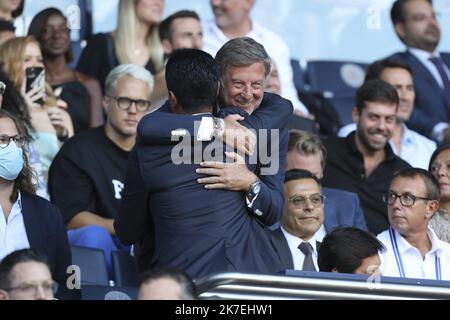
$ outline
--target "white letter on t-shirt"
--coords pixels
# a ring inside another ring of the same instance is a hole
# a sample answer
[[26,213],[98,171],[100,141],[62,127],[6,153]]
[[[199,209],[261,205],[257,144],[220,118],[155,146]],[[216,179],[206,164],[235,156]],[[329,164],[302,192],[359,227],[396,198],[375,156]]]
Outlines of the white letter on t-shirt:
[[117,180],[113,179],[112,181],[114,189],[115,195],[114,194],[115,199],[121,199],[121,193],[124,187],[124,184],[121,182]]

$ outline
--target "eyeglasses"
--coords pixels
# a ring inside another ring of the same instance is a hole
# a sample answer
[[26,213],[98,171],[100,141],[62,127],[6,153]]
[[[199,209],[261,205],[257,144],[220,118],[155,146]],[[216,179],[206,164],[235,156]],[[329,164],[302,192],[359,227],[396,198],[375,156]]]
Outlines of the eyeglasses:
[[433,199],[423,197],[415,196],[409,193],[405,193],[400,195],[391,191],[383,195],[383,201],[389,205],[393,205],[396,202],[397,198],[400,198],[400,202],[402,206],[408,207],[412,207],[415,204],[416,200],[422,200],[426,201],[433,200]]
[[39,283],[31,282],[27,283],[23,283],[17,286],[4,289],[6,291],[19,291],[24,294],[31,295],[36,295],[39,287],[47,294],[51,293],[54,294],[57,290],[57,284],[52,280],[48,280],[50,281],[46,281]]
[[1,149],[5,148],[9,145],[10,141],[14,140],[16,146],[20,148],[24,146],[27,141],[27,138],[23,136],[19,135],[12,136],[4,135],[0,135],[0,147]]
[[0,95],[3,95],[6,89],[6,86],[4,82],[0,81]]
[[325,197],[322,195],[318,193],[314,194],[313,194],[308,197],[295,195],[288,199],[289,200],[287,201],[292,203],[294,207],[299,208],[305,208],[307,203],[307,198],[311,202],[314,207],[318,208],[322,206],[324,202]]
[[117,104],[119,108],[123,110],[128,111],[133,103],[135,103],[135,104],[137,111],[142,112],[146,111],[150,108],[151,102],[148,100],[143,100],[141,99],[137,100],[131,99],[127,97],[115,97],[111,96],[109,97],[117,101]]

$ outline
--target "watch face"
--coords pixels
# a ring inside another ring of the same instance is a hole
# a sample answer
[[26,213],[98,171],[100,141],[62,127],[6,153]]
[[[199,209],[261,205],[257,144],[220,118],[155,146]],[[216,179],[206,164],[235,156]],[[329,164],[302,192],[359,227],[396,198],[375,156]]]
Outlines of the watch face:
[[252,192],[255,194],[259,193],[260,189],[260,185],[259,181],[254,185],[252,187]]

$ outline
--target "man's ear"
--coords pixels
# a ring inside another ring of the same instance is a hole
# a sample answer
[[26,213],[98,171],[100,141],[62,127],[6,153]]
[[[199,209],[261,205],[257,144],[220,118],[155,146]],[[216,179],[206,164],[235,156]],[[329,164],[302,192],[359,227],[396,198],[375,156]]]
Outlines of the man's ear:
[[169,91],[169,101],[171,109],[173,113],[178,113],[176,114],[184,113],[181,107],[178,102],[178,100],[173,91]]
[[108,114],[109,106],[110,108],[111,98],[105,95],[106,96],[103,96],[102,102],[102,106],[105,114],[107,115]]
[[0,290],[0,300],[10,300],[9,297],[8,293],[5,291],[1,289]]
[[162,42],[163,52],[164,50],[165,55],[169,56],[173,51],[173,49],[172,45],[169,40],[165,39]]
[[395,24],[394,28],[397,35],[400,39],[403,43],[404,41],[405,35],[406,33],[405,28],[406,30],[404,23],[399,22]]
[[356,106],[355,105],[352,109],[352,118],[354,123],[358,123],[360,115],[360,114]]
[[426,207],[425,217],[426,219],[430,219],[432,218],[435,213],[436,215],[436,213],[439,208],[439,201],[435,200],[429,200]]

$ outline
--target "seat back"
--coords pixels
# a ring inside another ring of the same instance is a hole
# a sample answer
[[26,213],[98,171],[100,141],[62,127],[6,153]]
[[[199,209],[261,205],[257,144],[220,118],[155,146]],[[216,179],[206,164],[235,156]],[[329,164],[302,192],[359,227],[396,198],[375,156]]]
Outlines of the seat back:
[[124,251],[112,251],[112,260],[115,282],[117,286],[130,287],[136,287],[139,285],[138,274],[137,266],[135,260],[128,252]]
[[91,248],[76,246],[71,246],[72,258],[72,263],[80,268],[81,274],[81,285],[102,285],[109,286],[109,279],[105,259],[104,251],[100,249]]
[[293,79],[294,85],[297,91],[302,91],[304,88],[305,81],[304,76],[305,78],[304,72],[300,65],[299,60],[295,59],[291,59],[290,62],[292,68],[293,74]]

